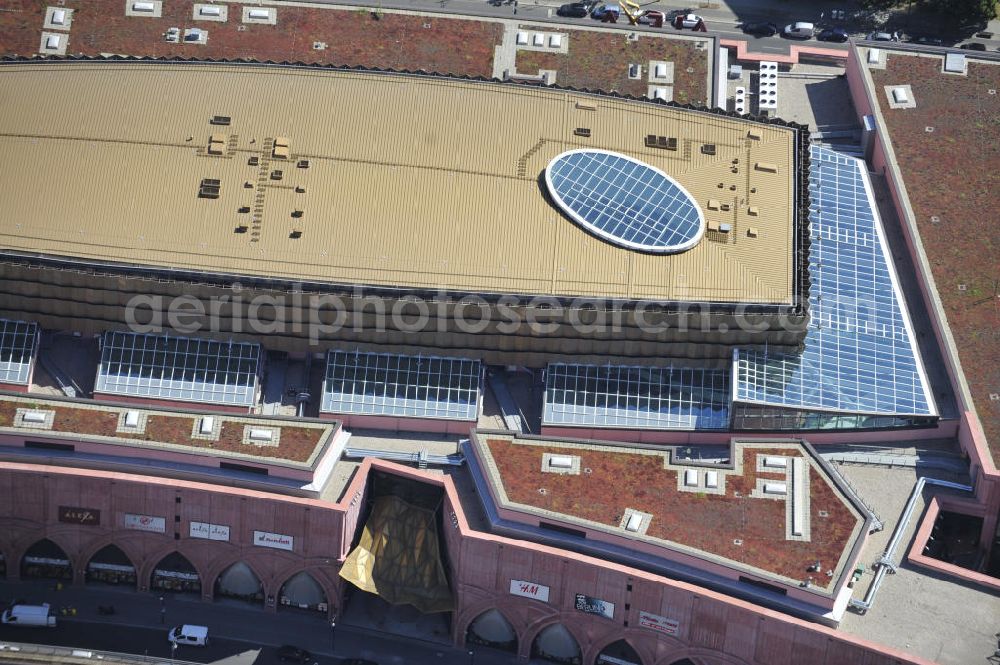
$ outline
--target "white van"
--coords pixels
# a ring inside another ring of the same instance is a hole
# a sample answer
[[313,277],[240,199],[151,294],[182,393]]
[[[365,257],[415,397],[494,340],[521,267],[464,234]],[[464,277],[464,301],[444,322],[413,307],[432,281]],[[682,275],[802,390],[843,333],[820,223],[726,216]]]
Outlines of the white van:
[[56,617],[50,614],[50,608],[49,604],[37,605],[39,606],[27,605],[15,605],[4,611],[0,617],[0,623],[18,626],[45,627],[56,628]]
[[809,39],[813,37],[815,32],[815,28],[813,23],[803,22],[799,22],[785,26],[783,32],[784,36],[788,38]]
[[185,624],[171,629],[168,634],[168,641],[177,645],[208,646],[208,628],[204,626],[192,625]]

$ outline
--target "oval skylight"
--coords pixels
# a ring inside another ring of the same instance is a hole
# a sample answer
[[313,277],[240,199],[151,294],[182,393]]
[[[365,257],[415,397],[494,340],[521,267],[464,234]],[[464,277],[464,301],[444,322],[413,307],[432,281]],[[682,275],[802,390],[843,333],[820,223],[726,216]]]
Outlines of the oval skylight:
[[697,244],[705,230],[704,216],[691,195],[678,183],[661,170],[621,154],[596,149],[578,149],[565,152],[555,157],[546,168],[545,177],[549,192],[557,204],[569,217],[592,233],[612,243],[626,248],[653,253],[670,253],[684,251]]

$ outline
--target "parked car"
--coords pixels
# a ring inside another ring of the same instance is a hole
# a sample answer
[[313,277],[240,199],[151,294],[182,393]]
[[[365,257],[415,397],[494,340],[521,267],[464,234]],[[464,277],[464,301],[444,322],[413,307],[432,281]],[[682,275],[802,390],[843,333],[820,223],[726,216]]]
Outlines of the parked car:
[[682,15],[678,15],[674,18],[673,23],[674,27],[680,29],[687,29],[704,30],[705,23],[703,18],[699,15],[695,14],[686,14]]
[[591,13],[591,17],[597,19],[604,19],[607,14],[612,14],[617,18],[620,14],[620,8],[618,5],[610,4],[603,4],[595,7]]
[[688,9],[677,9],[669,10],[666,15],[667,19],[672,22],[677,16],[683,16],[694,13],[694,9],[686,8]]
[[837,27],[833,28],[827,28],[823,30],[816,35],[816,38],[821,41],[840,42],[840,43],[848,41],[849,35],[847,31],[842,28]]
[[562,4],[557,11],[557,16],[579,18],[586,17],[589,13],[587,4],[578,2],[576,3]]
[[168,641],[177,645],[202,646],[208,646],[209,642],[208,633],[208,628],[204,626],[185,624],[171,629],[168,634]]
[[880,31],[873,31],[868,37],[868,41],[899,41],[899,36],[896,32],[891,33]]
[[788,25],[783,29],[782,34],[787,38],[808,40],[814,36],[815,28],[814,24],[807,22],[797,22]]
[[912,43],[935,46],[943,46],[944,42],[942,38],[928,35],[912,36],[908,41]]
[[663,12],[655,10],[646,10],[638,18],[638,23],[648,25],[655,27],[662,27],[665,21],[665,16]]
[[980,51],[987,51],[986,45],[981,43],[975,42],[971,42],[969,43],[963,44],[959,47],[962,49]]
[[744,23],[741,27],[743,33],[761,37],[768,37],[773,36],[779,32],[779,29],[776,24],[768,22],[754,22],[752,23]]
[[277,651],[277,656],[280,661],[298,663],[302,664],[314,662],[314,657],[309,651],[295,646],[286,644],[280,647]]

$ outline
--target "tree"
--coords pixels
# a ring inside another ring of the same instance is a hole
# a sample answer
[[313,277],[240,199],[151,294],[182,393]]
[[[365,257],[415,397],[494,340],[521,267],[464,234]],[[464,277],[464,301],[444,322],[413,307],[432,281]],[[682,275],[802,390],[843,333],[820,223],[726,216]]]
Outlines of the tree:
[[952,19],[958,25],[964,26],[969,25],[978,25],[997,17],[997,6],[995,0],[924,0],[928,8]]

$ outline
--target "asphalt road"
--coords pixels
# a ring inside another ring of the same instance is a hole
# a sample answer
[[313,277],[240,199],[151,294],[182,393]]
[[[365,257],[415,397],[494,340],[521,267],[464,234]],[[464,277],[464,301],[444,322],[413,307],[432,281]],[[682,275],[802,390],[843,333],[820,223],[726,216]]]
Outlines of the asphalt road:
[[[168,659],[172,656],[170,646],[166,638],[167,629],[134,628],[122,628],[111,625],[61,619],[56,629],[0,626],[0,639],[15,642],[41,644],[161,657]],[[176,659],[205,663],[228,659],[227,663],[249,665],[253,664],[278,663],[274,647],[261,648],[257,645],[234,640],[210,637],[210,646],[204,647],[179,646],[176,651]],[[323,665],[339,662],[330,658],[316,660]]]

